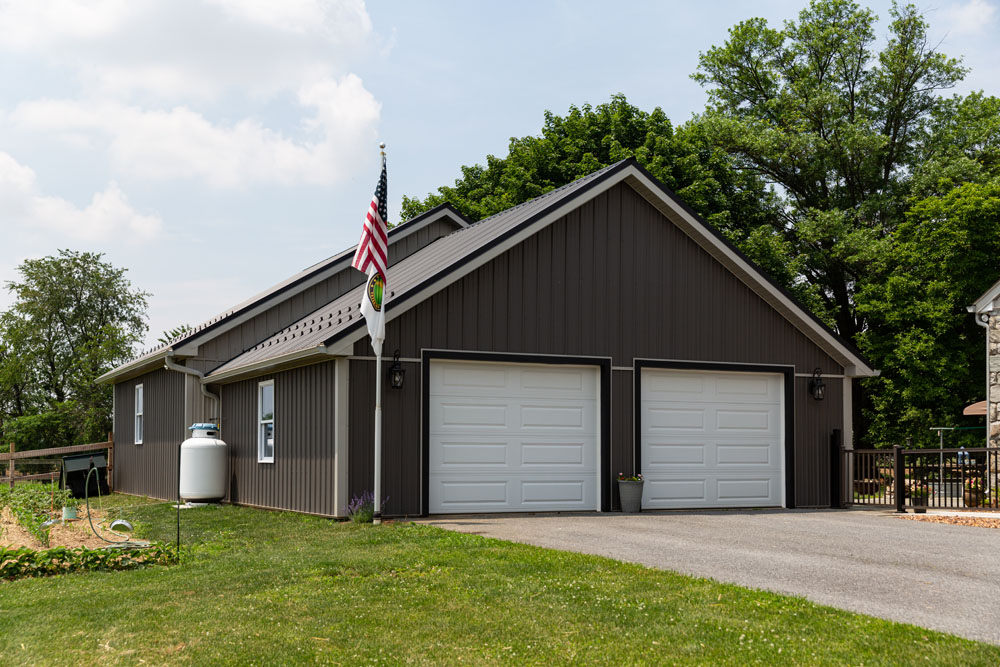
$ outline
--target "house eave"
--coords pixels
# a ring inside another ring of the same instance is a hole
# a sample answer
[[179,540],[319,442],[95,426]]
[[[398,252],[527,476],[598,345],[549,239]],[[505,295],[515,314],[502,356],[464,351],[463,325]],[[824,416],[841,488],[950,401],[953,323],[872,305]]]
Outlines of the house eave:
[[328,353],[326,345],[319,345],[292,352],[287,354],[219,372],[206,375],[202,381],[205,384],[226,384],[248,378],[279,371],[329,360],[334,357]]

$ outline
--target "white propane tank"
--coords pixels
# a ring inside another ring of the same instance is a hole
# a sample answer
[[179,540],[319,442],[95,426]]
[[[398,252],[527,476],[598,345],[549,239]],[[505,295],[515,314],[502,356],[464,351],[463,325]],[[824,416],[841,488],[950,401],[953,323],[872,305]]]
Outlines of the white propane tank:
[[189,429],[192,433],[190,438],[181,443],[181,453],[179,491],[181,497],[185,502],[206,503],[221,501],[225,496],[227,464],[227,446],[225,442],[217,438],[219,432],[216,424],[202,423],[195,423]]

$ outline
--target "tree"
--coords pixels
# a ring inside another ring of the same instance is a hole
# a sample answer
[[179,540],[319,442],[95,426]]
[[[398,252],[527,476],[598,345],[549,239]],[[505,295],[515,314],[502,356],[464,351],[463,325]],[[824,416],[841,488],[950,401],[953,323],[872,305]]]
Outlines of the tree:
[[774,230],[779,227],[777,199],[756,174],[735,170],[732,158],[715,144],[704,126],[691,122],[675,129],[661,109],[645,112],[629,103],[621,93],[602,105],[571,106],[566,117],[545,111],[541,135],[510,139],[507,157],[487,156],[485,165],[462,166],[462,176],[451,187],[445,185],[423,199],[403,197],[404,220],[447,201],[472,220],[480,220],[540,195],[624,158],[633,157],[771,274],[803,300],[816,307],[820,305],[812,287],[798,279],[801,268],[785,238]]
[[162,335],[157,340],[157,342],[166,345],[170,344],[173,341],[192,332],[194,328],[190,325],[185,323],[171,329],[164,331]]
[[714,138],[744,168],[781,188],[783,208],[778,232],[786,241],[792,257],[800,257],[803,280],[816,287],[825,308],[841,334],[854,340],[866,327],[865,315],[855,310],[855,292],[876,279],[877,257],[889,251],[892,231],[902,219],[908,187],[930,117],[940,103],[937,91],[953,86],[966,73],[957,60],[945,57],[928,44],[927,23],[913,6],[892,6],[888,42],[878,54],[874,53],[874,13],[846,0],[815,0],[781,29],[770,28],[764,19],[746,20],[730,30],[728,42],[701,54],[699,68],[693,78],[708,88],[711,104],[703,120]]
[[901,442],[907,436],[929,439],[929,425],[955,425],[965,405],[984,398],[984,332],[965,309],[997,280],[1000,265],[1000,177],[986,183],[965,183],[942,195],[934,195],[914,203],[895,233],[893,252],[882,258],[880,270],[887,278],[864,286],[858,294],[859,312],[874,324],[861,335],[864,348],[879,361],[883,376],[870,381],[872,409],[869,442]]
[[[30,395],[35,410],[50,410],[70,400],[80,414],[82,437],[103,439],[111,425],[111,387],[95,385],[96,377],[133,357],[133,346],[141,341],[147,329],[145,318],[148,293],[133,289],[124,271],[102,261],[102,254],[60,250],[58,256],[26,260],[18,268],[21,280],[6,283],[16,300],[2,320],[3,343],[0,347],[0,369],[4,368],[3,359],[7,358],[9,374],[1,377],[0,395]],[[9,411],[8,415],[26,414],[26,404]]]

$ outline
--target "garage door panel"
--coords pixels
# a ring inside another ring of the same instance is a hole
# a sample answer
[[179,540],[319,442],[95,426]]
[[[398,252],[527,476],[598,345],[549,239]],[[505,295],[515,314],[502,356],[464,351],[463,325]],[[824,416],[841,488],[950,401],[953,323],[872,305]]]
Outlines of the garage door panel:
[[701,443],[686,443],[682,444],[649,442],[648,447],[648,456],[644,457],[642,462],[643,468],[651,470],[661,466],[686,465],[703,465],[706,460],[706,445]]
[[520,412],[522,428],[531,429],[537,428],[541,429],[582,430],[585,424],[585,406],[549,406],[539,406],[523,407]]
[[767,503],[773,492],[773,480],[769,478],[739,478],[735,479],[720,479],[716,481],[717,496],[720,501],[749,502]]
[[769,443],[752,444],[743,442],[738,444],[719,444],[715,445],[716,461],[719,466],[735,465],[744,466],[752,465],[763,466],[777,465],[772,456],[772,448]]
[[706,422],[705,409],[698,407],[648,407],[644,415],[646,419],[644,425],[652,431],[685,429],[686,430],[704,430]]
[[647,480],[644,484],[643,493],[643,505],[659,507],[689,507],[706,502],[707,498],[706,490],[707,484],[706,480],[689,477],[678,479]]
[[651,376],[643,379],[643,394],[651,399],[666,400],[679,397],[686,400],[704,395],[708,390],[704,375],[678,372],[671,378],[660,376]]
[[[495,511],[585,510],[598,508],[598,372],[596,368],[531,364],[434,361],[430,363],[428,512],[433,513]],[[476,488],[481,486],[483,494],[477,495]]]
[[773,392],[774,383],[770,382],[768,377],[753,377],[749,375],[738,376],[718,377],[715,382],[715,392],[718,397],[730,401],[750,400],[757,402],[761,399],[768,402],[778,402],[781,398]]
[[551,480],[523,481],[520,486],[521,490],[521,504],[539,506],[540,505],[565,504],[582,507],[586,499],[587,480],[582,479],[555,481]]
[[720,409],[715,412],[715,423],[718,430],[766,431],[771,432],[776,430],[772,418],[775,408],[768,409],[758,410],[736,410]]
[[543,370],[524,369],[519,375],[520,379],[519,388],[523,391],[531,392],[536,391],[542,392],[546,395],[551,395],[556,392],[577,396],[584,392],[590,380],[590,373],[582,369],[574,368],[559,369],[555,368],[547,368]]
[[781,506],[783,447],[782,424],[782,379],[781,375],[760,373],[643,369],[641,378],[640,415],[640,455],[642,472],[645,478],[643,506],[653,508],[767,506]]
[[463,365],[451,365],[440,369],[432,384],[432,389],[457,388],[464,390],[476,388],[497,389],[506,387],[508,383],[507,374],[505,368],[484,364],[467,364]]
[[465,466],[496,465],[503,466],[507,464],[508,442],[502,441],[471,442],[468,438],[460,441],[442,440],[440,448],[435,451],[436,456],[432,458],[432,464],[439,466]]
[[587,458],[585,452],[588,444],[583,442],[569,443],[564,442],[556,443],[543,443],[533,442],[521,444],[521,465],[535,467],[548,465],[567,466],[583,466]]
[[442,429],[456,428],[463,429],[475,429],[503,427],[507,426],[509,406],[504,404],[494,403],[475,402],[471,401],[441,403],[437,412],[437,426]]

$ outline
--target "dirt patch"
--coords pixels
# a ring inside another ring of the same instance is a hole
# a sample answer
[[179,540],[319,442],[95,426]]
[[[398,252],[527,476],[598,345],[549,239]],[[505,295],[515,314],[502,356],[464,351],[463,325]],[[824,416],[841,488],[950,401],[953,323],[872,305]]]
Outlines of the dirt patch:
[[[80,508],[77,519],[53,525],[50,530],[50,546],[101,548],[109,544],[93,534],[90,527],[86,508]],[[25,547],[33,549],[41,549],[45,548],[39,541],[19,524],[9,508],[5,507],[0,510],[0,545],[10,548]],[[93,509],[93,524],[108,539],[114,541],[122,540],[124,536],[110,532],[104,523],[105,517],[103,512]]]
[[1000,529],[1000,518],[971,517],[961,516],[914,515],[897,517],[902,519],[967,526]]

